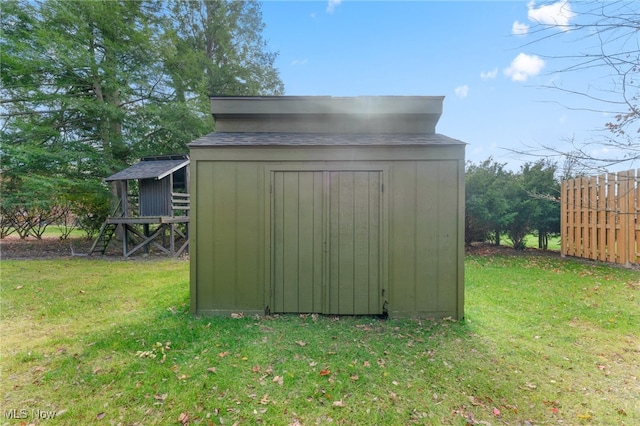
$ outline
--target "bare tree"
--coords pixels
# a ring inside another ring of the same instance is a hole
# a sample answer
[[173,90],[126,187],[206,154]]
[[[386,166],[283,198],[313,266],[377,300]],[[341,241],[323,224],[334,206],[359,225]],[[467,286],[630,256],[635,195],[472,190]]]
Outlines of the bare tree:
[[[524,153],[535,155],[557,155],[569,160],[576,167],[589,170],[598,169],[603,170],[612,166],[627,165],[631,167],[640,160],[640,3],[636,0],[557,0],[538,4],[529,3],[529,19],[535,22],[528,34],[534,38],[526,46],[539,49],[550,43],[568,46],[567,54],[539,55],[555,66],[553,72],[569,78],[544,86],[568,95],[565,107],[574,110],[594,111],[605,115],[610,118],[600,126],[592,139],[579,141],[574,138],[565,141],[570,146],[567,150],[548,144]],[[576,86],[569,76],[582,73],[593,77],[585,87]],[[558,19],[550,19],[550,14],[541,13],[552,9],[552,7]],[[573,42],[578,42],[585,50],[577,51]]]

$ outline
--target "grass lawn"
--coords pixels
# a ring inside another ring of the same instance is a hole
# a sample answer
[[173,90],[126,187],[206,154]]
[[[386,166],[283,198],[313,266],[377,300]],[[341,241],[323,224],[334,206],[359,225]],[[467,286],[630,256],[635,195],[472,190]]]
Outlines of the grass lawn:
[[272,318],[194,318],[188,314],[188,263],[179,261],[21,260],[2,261],[1,314],[2,373],[0,385],[3,424],[133,425],[140,424],[269,424],[278,425],[347,424],[482,424],[534,425],[547,424],[640,425],[640,272],[546,256],[468,257],[466,262],[466,320],[461,322],[311,316],[287,316]]

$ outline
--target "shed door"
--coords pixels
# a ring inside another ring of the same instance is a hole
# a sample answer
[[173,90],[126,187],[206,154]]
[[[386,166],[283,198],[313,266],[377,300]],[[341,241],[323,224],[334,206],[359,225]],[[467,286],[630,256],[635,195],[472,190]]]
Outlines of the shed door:
[[346,315],[357,314],[382,314],[380,287],[380,221],[381,199],[381,171],[286,171],[274,173],[273,201],[274,215],[272,221],[273,237],[273,312],[315,312]]

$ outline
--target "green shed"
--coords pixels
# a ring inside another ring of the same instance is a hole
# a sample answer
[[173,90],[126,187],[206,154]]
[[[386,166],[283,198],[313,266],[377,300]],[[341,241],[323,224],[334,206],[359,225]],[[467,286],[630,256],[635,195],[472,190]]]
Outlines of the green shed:
[[191,313],[206,315],[281,313],[318,313],[344,315],[388,315],[398,317],[464,317],[464,187],[465,143],[434,132],[442,110],[443,97],[282,97],[215,97],[210,100],[217,131],[190,143],[191,173]]

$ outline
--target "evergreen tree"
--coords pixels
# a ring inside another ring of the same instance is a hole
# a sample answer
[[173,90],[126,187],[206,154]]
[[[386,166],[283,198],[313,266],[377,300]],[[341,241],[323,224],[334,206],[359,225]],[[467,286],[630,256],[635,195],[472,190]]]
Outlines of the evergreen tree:
[[216,1],[176,2],[169,6],[153,1],[100,1],[84,2],[52,0],[39,2],[13,1],[3,3],[0,48],[2,149],[0,162],[3,219],[8,211],[46,202],[52,205],[65,200],[83,205],[102,204],[108,190],[102,182],[103,178],[127,166],[143,155],[185,153],[189,142],[211,131],[214,126],[207,97],[212,94],[237,95],[282,94],[283,87],[274,64],[276,54],[267,52],[261,33],[263,26],[259,3],[254,2]]

